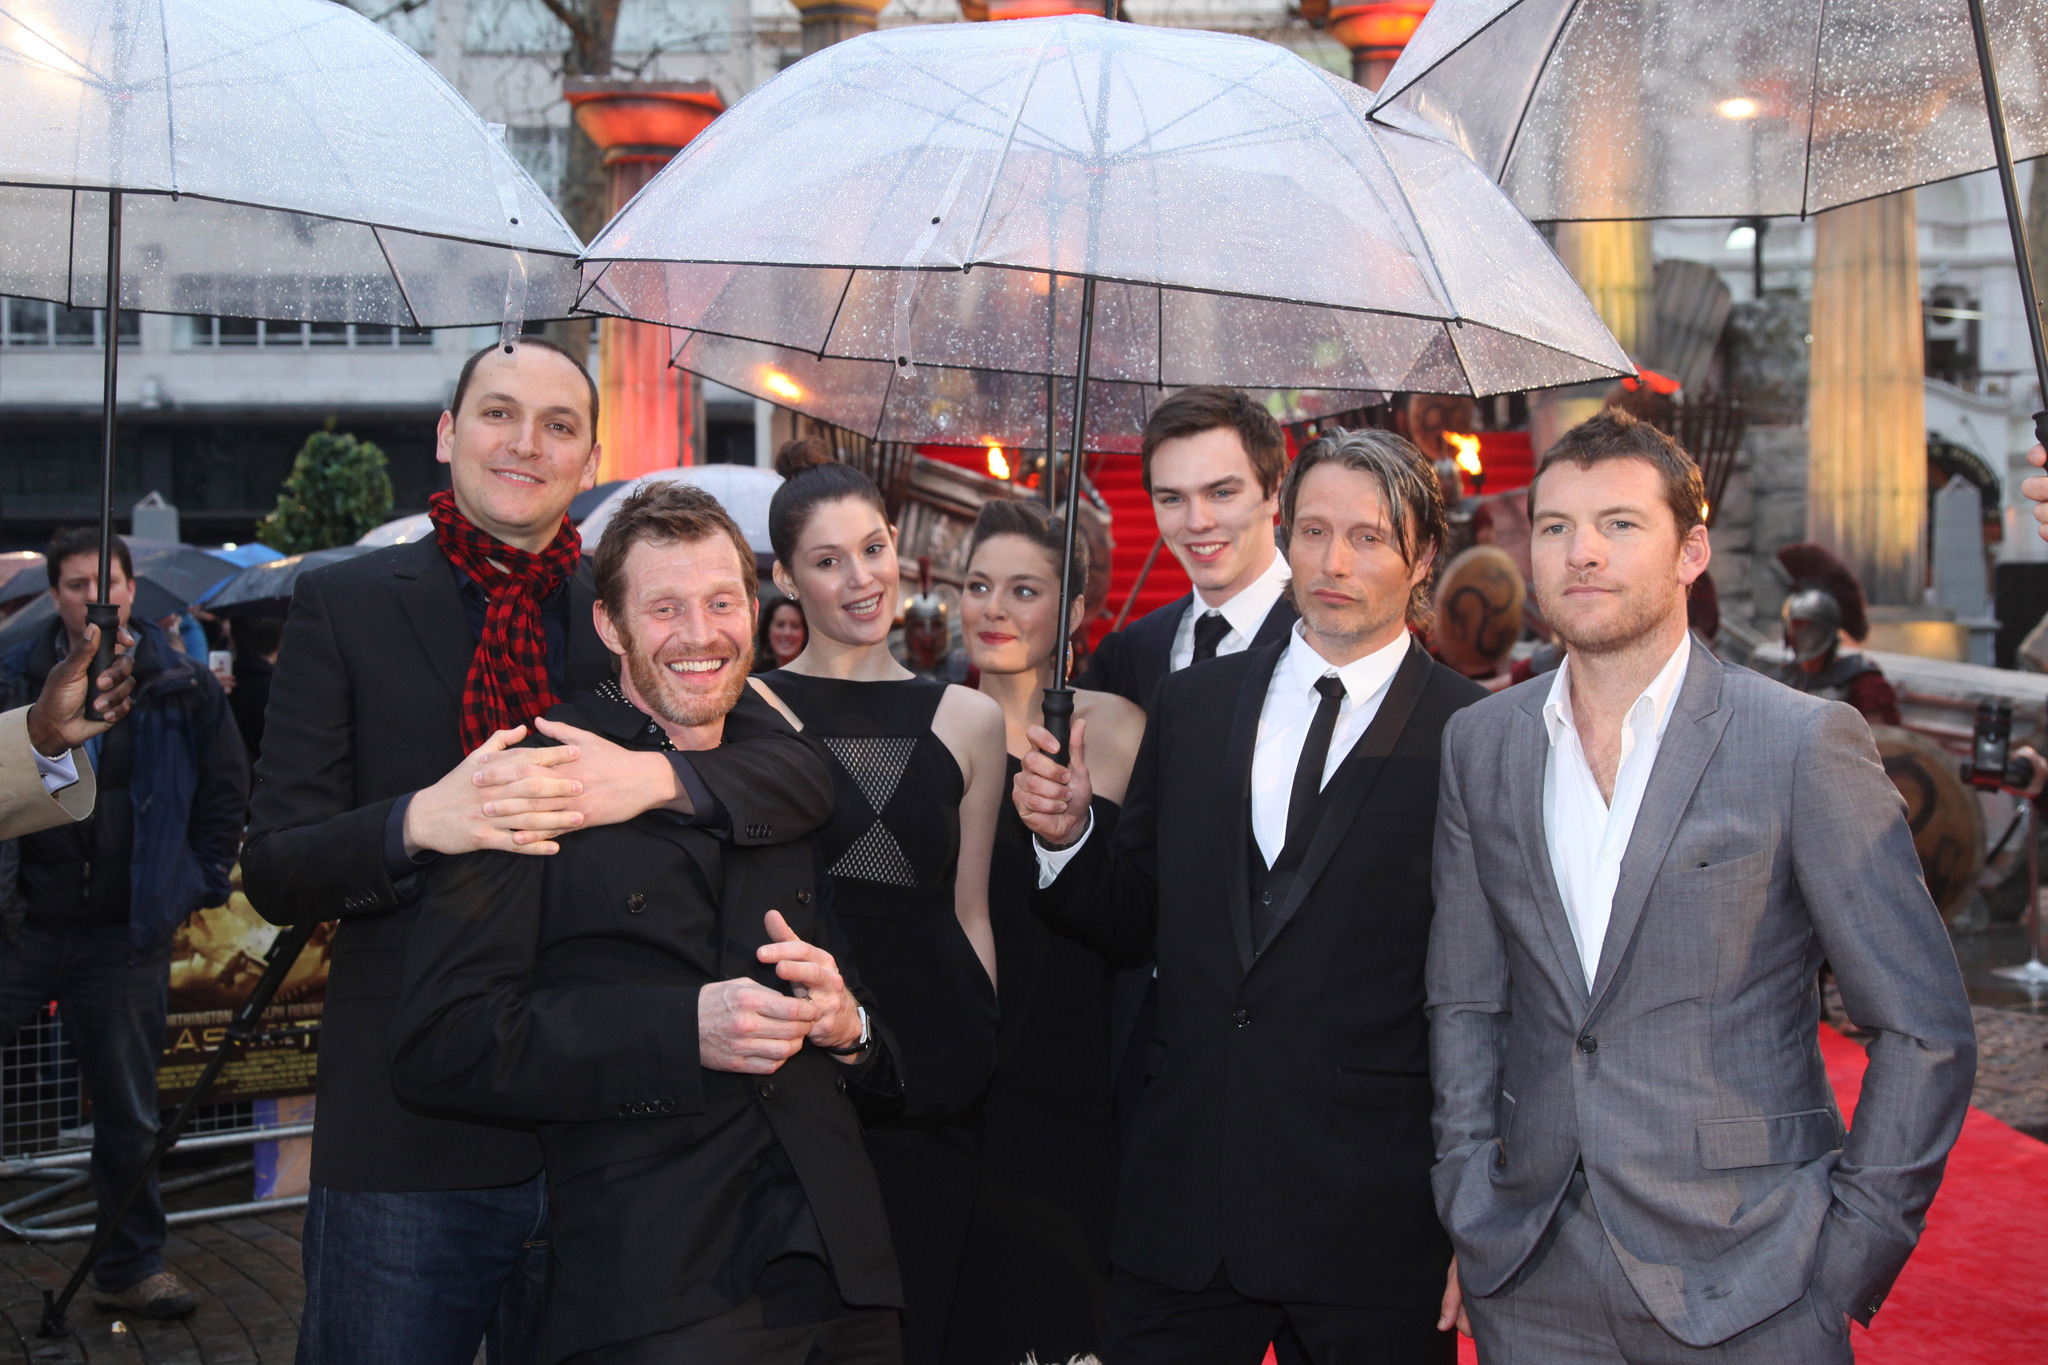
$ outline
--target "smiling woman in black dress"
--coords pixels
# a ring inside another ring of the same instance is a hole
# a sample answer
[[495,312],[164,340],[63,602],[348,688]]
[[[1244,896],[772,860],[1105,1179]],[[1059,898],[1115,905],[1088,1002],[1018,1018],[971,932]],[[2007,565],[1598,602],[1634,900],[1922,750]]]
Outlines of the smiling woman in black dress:
[[833,757],[838,794],[834,817],[820,834],[832,876],[835,911],[884,1023],[894,1035],[907,1083],[903,1113],[868,1124],[866,1132],[903,1277],[905,1365],[937,1365],[979,1179],[982,1104],[995,1063],[997,1012],[988,895],[989,858],[997,817],[1007,792],[1002,714],[997,704],[969,689],[920,679],[898,664],[886,646],[901,593],[894,535],[874,484],[814,439],[785,445],[776,462],[786,481],[770,503],[776,585],[802,605],[811,634],[801,655],[758,680]]
[[[1028,833],[1006,799],[991,861],[990,906],[999,973],[1004,985],[997,1071],[986,1101],[982,1175],[946,1344],[946,1365],[1017,1365],[1028,1357],[1051,1363],[1100,1351],[1115,1177],[1111,1100],[1109,1006],[1112,969],[1092,948],[1041,923],[1028,908],[1038,869]],[[1033,502],[987,503],[976,522],[962,599],[963,638],[984,692],[1003,708],[1010,777],[1019,772],[1028,727],[1043,724],[1042,697],[1062,635],[1057,624],[1063,526]],[[1110,837],[1144,728],[1144,711],[1115,694],[1081,690],[1076,697],[1077,731],[1085,740],[1095,791],[1096,837]],[[1087,581],[1086,545],[1077,542],[1073,581]],[[1076,601],[1072,626],[1085,607]]]

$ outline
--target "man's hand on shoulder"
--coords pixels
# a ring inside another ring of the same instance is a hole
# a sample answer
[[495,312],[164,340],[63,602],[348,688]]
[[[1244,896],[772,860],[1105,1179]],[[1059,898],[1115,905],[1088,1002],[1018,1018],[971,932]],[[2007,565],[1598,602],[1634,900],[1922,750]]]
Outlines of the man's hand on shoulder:
[[752,1075],[771,1075],[802,1048],[819,1014],[815,1003],[780,993],[745,977],[702,986],[698,996],[698,1030],[700,1065],[709,1070]]
[[[88,625],[77,648],[70,651],[49,675],[26,720],[29,739],[36,751],[48,758],[56,758],[107,730],[127,713],[132,703],[134,637],[124,628],[119,632],[116,659],[89,689],[87,676],[97,648],[98,627]],[[86,703],[89,690],[94,699],[89,712]]]
[[691,814],[687,795],[681,788],[669,757],[662,752],[631,750],[597,734],[542,717],[534,723],[540,733],[570,749],[575,756],[561,764],[554,775],[575,782],[579,790],[556,809],[579,814],[583,826],[593,828],[626,822],[654,809],[670,805],[683,815]]
[[429,851],[450,855],[489,850],[545,855],[558,852],[557,834],[582,826],[586,817],[569,806],[582,792],[583,784],[556,771],[579,757],[576,745],[526,749],[514,748],[528,734],[525,726],[496,732],[438,782],[415,793],[406,809],[403,834],[407,855]]

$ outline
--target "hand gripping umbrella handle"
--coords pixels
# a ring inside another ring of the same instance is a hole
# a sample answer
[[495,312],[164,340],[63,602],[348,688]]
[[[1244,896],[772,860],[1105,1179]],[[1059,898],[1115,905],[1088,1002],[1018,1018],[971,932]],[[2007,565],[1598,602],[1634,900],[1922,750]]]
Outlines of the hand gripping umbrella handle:
[[1058,748],[1052,756],[1055,762],[1063,766],[1069,762],[1071,725],[1075,704],[1075,694],[1072,687],[1047,688],[1042,695],[1043,722],[1045,727],[1057,741]]

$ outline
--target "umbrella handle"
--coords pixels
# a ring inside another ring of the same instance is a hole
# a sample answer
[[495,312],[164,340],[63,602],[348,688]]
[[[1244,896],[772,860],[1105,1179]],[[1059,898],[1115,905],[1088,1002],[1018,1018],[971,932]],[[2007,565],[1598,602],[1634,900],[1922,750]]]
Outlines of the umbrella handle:
[[102,602],[87,603],[86,612],[87,624],[98,628],[99,633],[94,658],[86,685],[85,713],[90,716],[92,704],[98,695],[98,679],[113,665],[117,648],[120,617],[118,605]]
[[1063,766],[1069,762],[1069,742],[1075,705],[1075,690],[1065,686],[1045,689],[1042,700],[1044,726],[1057,741],[1058,748],[1052,756],[1055,762]]
[[2048,447],[2048,409],[2034,414],[2034,430],[2038,444]]

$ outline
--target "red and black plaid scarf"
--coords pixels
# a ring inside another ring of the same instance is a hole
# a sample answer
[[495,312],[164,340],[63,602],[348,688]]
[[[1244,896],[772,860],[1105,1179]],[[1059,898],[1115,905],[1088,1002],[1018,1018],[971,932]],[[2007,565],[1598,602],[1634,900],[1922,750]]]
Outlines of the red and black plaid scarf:
[[580,535],[566,517],[554,540],[539,554],[519,550],[476,528],[457,508],[451,493],[443,490],[430,497],[429,515],[436,529],[439,547],[453,565],[478,585],[488,599],[484,630],[464,684],[461,718],[464,751],[473,751],[498,730],[528,723],[557,702],[546,668],[546,638],[539,604],[574,573],[581,553]]

